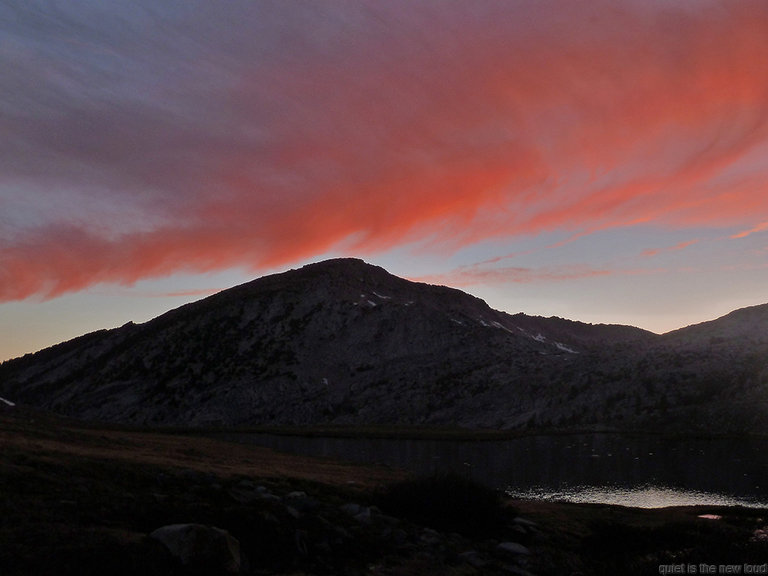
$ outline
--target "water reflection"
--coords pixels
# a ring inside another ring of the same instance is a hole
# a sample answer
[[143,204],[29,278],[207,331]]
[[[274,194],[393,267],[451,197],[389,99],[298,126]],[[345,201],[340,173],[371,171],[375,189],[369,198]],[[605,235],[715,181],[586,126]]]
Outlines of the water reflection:
[[505,491],[510,496],[516,498],[583,503],[611,504],[643,508],[657,508],[675,506],[705,505],[710,506],[747,506],[768,507],[768,502],[753,498],[746,498],[721,494],[667,487],[647,486],[628,488],[613,486],[574,486],[555,491],[542,487],[536,487],[523,491],[510,489]]
[[229,435],[230,439],[267,446],[281,451],[403,468],[421,474],[439,471],[454,471],[513,494],[539,498],[610,503],[648,507],[688,504],[747,503],[760,506],[768,502],[768,486],[764,487],[760,479],[768,477],[768,440],[756,438],[742,439],[671,439],[654,436],[631,436],[616,434],[599,434],[532,436],[501,441],[462,441],[304,437],[255,434]]

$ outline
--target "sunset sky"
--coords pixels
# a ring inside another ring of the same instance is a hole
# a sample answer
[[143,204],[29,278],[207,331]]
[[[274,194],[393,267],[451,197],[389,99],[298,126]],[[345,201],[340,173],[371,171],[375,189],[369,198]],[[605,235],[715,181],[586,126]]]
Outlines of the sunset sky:
[[5,0],[0,5],[0,361],[97,329],[147,320],[171,308],[262,275],[337,256],[357,256],[407,278],[455,286],[485,299],[494,309],[595,322],[623,323],[663,332],[768,301],[768,3],[764,0],[479,0],[81,1]]

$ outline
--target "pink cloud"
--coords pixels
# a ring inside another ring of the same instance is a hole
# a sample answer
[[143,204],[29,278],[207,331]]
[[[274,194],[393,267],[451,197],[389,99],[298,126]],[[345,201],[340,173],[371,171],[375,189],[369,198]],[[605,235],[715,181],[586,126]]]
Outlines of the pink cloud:
[[490,267],[482,265],[472,265],[474,266],[461,267],[447,273],[416,277],[412,277],[411,280],[433,284],[461,287],[484,284],[528,283],[541,282],[560,282],[600,276],[607,276],[617,273],[609,269],[601,269],[583,265],[547,266],[539,268],[519,267]]
[[221,291],[221,288],[215,288],[211,289],[180,290],[168,292],[153,292],[148,294],[148,296],[161,298],[190,297],[206,297],[217,293]]
[[768,221],[757,225],[752,228],[743,231],[733,235],[729,238],[734,239],[738,239],[743,238],[758,232],[764,231],[768,229]]
[[661,248],[653,249],[649,249],[642,252],[642,256],[649,257],[655,256],[661,253],[676,251],[682,250],[690,246],[697,244],[700,240],[696,239],[695,240],[685,241],[675,245]]
[[[433,249],[452,250],[478,241],[564,230],[574,237],[599,230],[649,223],[670,228],[751,226],[755,215],[768,213],[768,172],[749,163],[768,135],[768,5],[760,1],[695,3],[593,2],[589,6],[554,0],[538,3],[326,3],[312,7],[255,3],[199,13],[191,8],[166,27],[137,26],[138,36],[103,33],[110,22],[73,13],[49,30],[46,19],[9,32],[9,46],[35,66],[10,68],[4,82],[9,106],[0,151],[0,189],[15,187],[28,202],[23,211],[0,215],[0,300],[54,296],[103,282],[130,283],[179,271],[207,271],[236,266],[259,270],[340,248],[367,254],[407,242],[428,241]],[[487,272],[514,282],[605,274],[604,270],[506,268]],[[76,209],[50,209],[51,195]],[[169,30],[171,37],[152,36],[155,29]]]

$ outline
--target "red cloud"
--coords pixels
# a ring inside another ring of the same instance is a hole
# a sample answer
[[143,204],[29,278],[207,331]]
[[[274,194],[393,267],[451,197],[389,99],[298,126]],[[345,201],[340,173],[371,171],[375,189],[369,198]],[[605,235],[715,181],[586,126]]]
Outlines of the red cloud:
[[676,245],[662,248],[654,249],[648,249],[642,252],[642,256],[649,257],[655,256],[661,253],[676,251],[682,250],[699,242],[699,239],[694,240],[682,242]]
[[[768,6],[763,2],[694,3],[594,2],[589,7],[553,0],[518,6],[513,3],[324,5],[315,19],[287,4],[266,13],[229,14],[187,15],[185,34],[174,39],[191,51],[182,58],[171,50],[140,58],[124,45],[100,46],[111,36],[99,33],[77,47],[95,46],[104,58],[119,53],[127,78],[117,78],[115,87],[79,97],[73,88],[101,71],[82,62],[49,62],[49,71],[12,74],[5,81],[20,104],[11,110],[0,148],[0,186],[29,190],[31,210],[0,217],[0,300],[57,295],[101,282],[129,283],[182,270],[204,271],[236,266],[257,269],[282,264],[341,247],[357,252],[384,250],[402,242],[421,240],[452,249],[481,240],[564,229],[576,235],[603,229],[647,223],[679,228],[691,226],[755,226],[754,215],[768,213],[768,174],[759,151],[768,139]],[[86,186],[98,192],[78,193],[78,215],[46,207],[54,185],[62,199]],[[507,268],[504,276],[519,281],[540,276],[524,269]],[[114,96],[128,84],[146,88],[140,95]],[[127,217],[121,219],[103,206],[125,205]],[[552,279],[588,272],[555,270]],[[226,16],[236,27],[208,25]],[[50,92],[53,102],[28,102]],[[265,27],[256,35],[249,24]]]
[[754,227],[731,236],[731,239],[736,239],[743,238],[755,233],[763,231],[768,229],[768,221],[759,224]]
[[615,274],[617,272],[607,269],[598,269],[582,265],[570,265],[568,266],[554,266],[538,268],[518,267],[500,267],[494,268],[482,266],[475,266],[461,267],[445,274],[440,274],[411,278],[411,280],[433,284],[461,287],[484,284],[528,283],[539,282],[553,282],[571,280]]

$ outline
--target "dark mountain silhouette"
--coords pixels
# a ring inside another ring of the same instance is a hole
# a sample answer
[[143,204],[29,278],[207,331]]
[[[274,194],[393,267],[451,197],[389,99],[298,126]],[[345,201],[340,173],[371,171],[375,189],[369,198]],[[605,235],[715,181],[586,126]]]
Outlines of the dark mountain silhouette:
[[95,332],[0,365],[0,397],[83,419],[141,424],[186,426],[368,424],[517,429],[601,427],[623,429],[655,427],[660,430],[755,431],[768,422],[768,305],[741,310],[717,320],[661,336],[629,326],[599,325],[495,311],[479,299],[455,289],[410,282],[356,259],[337,259],[258,279],[166,313],[148,323]]

